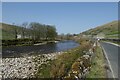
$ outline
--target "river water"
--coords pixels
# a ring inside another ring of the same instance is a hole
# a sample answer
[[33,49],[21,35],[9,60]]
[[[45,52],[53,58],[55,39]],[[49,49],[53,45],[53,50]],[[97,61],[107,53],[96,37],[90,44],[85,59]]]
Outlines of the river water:
[[57,43],[51,43],[42,45],[38,45],[26,46],[13,46],[5,48],[2,49],[2,57],[19,57],[25,55],[23,56],[28,55],[33,55],[44,54],[56,52],[63,51],[67,51],[68,50],[76,47],[80,45],[74,41],[70,40],[68,41],[61,41]]

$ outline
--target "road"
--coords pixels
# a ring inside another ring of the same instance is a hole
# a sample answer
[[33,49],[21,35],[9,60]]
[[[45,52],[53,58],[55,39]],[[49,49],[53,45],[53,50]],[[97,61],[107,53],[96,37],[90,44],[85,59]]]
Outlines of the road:
[[103,48],[104,51],[107,57],[109,65],[111,70],[112,76],[112,78],[118,78],[119,77],[120,80],[120,75],[118,76],[118,69],[120,68],[120,64],[118,67],[118,58],[119,60],[118,55],[118,50],[120,50],[120,47],[110,43],[104,42],[102,42],[100,43]]

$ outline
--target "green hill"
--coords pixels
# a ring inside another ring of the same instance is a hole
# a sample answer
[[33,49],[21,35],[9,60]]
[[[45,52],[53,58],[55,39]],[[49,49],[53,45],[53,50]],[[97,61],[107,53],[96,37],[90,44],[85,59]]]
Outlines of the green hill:
[[[118,30],[118,21],[112,21],[112,22],[102,25],[92,29],[90,29],[81,33],[82,34],[86,35],[90,35],[95,36],[100,34],[104,34],[106,38],[118,38],[118,34],[120,34],[120,32]],[[0,35],[3,35],[1,36],[0,37],[0,39],[6,40],[7,38],[7,40],[11,39],[15,39],[15,30],[16,28],[19,35],[21,32],[22,27],[21,29],[21,27],[8,24],[2,23],[0,23]]]
[[[85,35],[90,35],[95,36],[100,34],[104,34],[106,38],[117,38],[118,37],[118,33],[119,35],[120,33],[118,30],[118,21],[112,21],[112,22],[102,25],[92,29],[88,30],[84,32],[81,33]],[[120,26],[119,25],[119,27],[120,27]]]
[[6,40],[7,38],[7,40],[14,39],[15,39],[15,30],[16,28],[19,35],[21,28],[21,27],[8,24],[2,23],[0,23],[0,36],[1,34],[0,39]]

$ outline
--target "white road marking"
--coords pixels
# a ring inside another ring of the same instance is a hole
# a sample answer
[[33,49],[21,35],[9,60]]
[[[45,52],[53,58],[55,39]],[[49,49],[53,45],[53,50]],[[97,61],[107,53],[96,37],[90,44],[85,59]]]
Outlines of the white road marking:
[[103,42],[108,43],[114,45],[118,47],[120,47],[120,45],[110,42],[105,41]]

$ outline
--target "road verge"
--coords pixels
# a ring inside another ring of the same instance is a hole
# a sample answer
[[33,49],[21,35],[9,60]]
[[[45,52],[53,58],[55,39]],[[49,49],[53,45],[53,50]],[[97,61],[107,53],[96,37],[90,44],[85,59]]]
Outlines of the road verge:
[[106,78],[106,73],[107,75],[106,70],[105,66],[106,66],[105,62],[105,58],[101,48],[99,44],[97,42],[97,46],[95,48],[94,54],[92,58],[91,65],[91,69],[88,75],[86,75],[86,78],[98,78],[96,79],[101,78],[103,79]]

